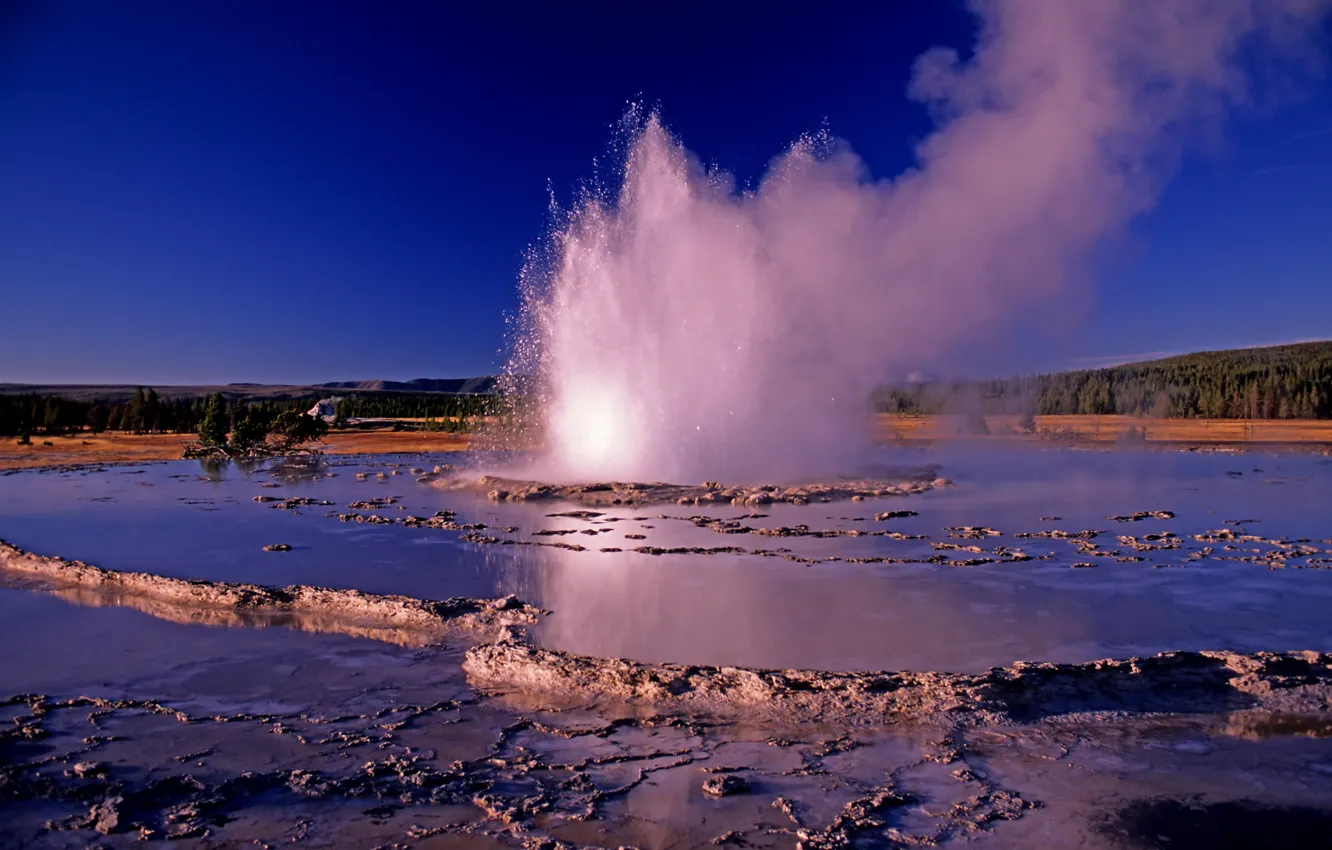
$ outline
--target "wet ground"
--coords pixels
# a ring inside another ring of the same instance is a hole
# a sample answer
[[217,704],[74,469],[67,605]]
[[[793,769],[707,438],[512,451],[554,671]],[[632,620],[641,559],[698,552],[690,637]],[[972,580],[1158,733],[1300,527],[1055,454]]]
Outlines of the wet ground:
[[[1332,465],[1326,457],[1030,451],[978,454],[961,451],[885,452],[886,466],[938,465],[951,484],[908,495],[771,504],[759,499],[632,505],[494,501],[440,485],[455,457],[368,458],[306,468],[207,468],[189,462],[0,476],[0,538],[39,556],[61,555],[107,569],[202,581],[191,603],[122,586],[92,588],[0,570],[0,715],[0,846],[89,846],[171,837],[205,846],[392,846],[895,846],[968,840],[984,846],[1315,847],[1332,823],[1332,718],[1328,700],[1332,597]],[[493,629],[426,635],[418,621],[359,622],[354,605],[330,620],[216,602],[217,582],[328,587],[423,600],[519,598],[550,613],[497,646]],[[765,705],[811,705],[807,692],[822,688],[824,708],[784,713],[735,700],[753,674],[727,666],[806,670],[763,680]],[[916,671],[910,676],[829,679],[818,671]],[[1103,668],[1085,662],[1169,652],[1185,654]],[[828,706],[878,705],[853,717]],[[689,702],[705,689],[726,699]],[[622,690],[630,678],[658,689]],[[611,672],[604,657],[632,659]]]

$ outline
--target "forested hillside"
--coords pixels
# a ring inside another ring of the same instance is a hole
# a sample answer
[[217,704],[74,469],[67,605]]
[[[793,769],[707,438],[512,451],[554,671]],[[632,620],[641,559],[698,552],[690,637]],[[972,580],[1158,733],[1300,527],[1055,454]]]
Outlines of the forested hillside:
[[1205,352],[1107,368],[988,381],[938,382],[883,390],[874,397],[877,408],[885,412],[920,413],[967,412],[1040,415],[1121,414],[1168,418],[1332,419],[1332,341],[1270,347]]

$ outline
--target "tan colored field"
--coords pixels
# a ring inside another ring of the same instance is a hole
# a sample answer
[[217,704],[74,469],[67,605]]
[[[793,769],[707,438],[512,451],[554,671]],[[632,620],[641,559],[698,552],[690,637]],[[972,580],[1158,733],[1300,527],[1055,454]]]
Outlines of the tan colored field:
[[[193,439],[191,435],[137,435],[121,433],[106,433],[97,435],[77,435],[70,437],[51,437],[33,436],[31,446],[17,446],[13,437],[0,444],[0,469],[30,468],[43,466],[108,462],[133,462],[180,459],[185,443]],[[465,450],[468,445],[467,436],[447,433],[376,430],[337,432],[327,436],[323,450],[329,454],[358,454]]]
[[[1037,434],[1032,434],[1019,429],[1017,416],[995,416],[985,417],[991,435],[979,437],[990,440],[1036,440],[1055,435],[1071,436],[1076,434],[1078,439],[1095,442],[1114,442],[1120,440],[1131,427],[1143,431],[1148,442],[1175,443],[1207,443],[1332,444],[1332,420],[1250,420],[1144,419],[1130,416],[1108,415],[1104,416],[1036,416]],[[878,431],[881,439],[927,440],[940,439],[958,434],[961,417],[943,416],[902,416],[885,414],[878,418]]]
[[355,454],[462,451],[467,449],[470,441],[467,435],[438,432],[349,431],[330,434],[325,440],[327,454]]
[[[1102,443],[1116,442],[1130,427],[1144,430],[1148,443],[1285,444],[1332,445],[1332,420],[1278,420],[1258,421],[1226,420],[1142,419],[1126,416],[1037,416],[1037,435],[1021,431],[1017,416],[993,416],[986,419],[990,434],[979,440],[1037,442],[1045,436],[1077,434],[1080,440]],[[0,470],[74,464],[169,460],[180,459],[184,444],[193,438],[189,435],[137,435],[121,433],[48,437],[34,436],[30,446],[18,446],[11,437],[0,443]],[[332,455],[458,451],[469,448],[468,436],[441,432],[396,431],[384,430],[334,432],[327,437],[322,451]],[[960,417],[881,415],[877,421],[879,440],[942,440],[958,433]]]

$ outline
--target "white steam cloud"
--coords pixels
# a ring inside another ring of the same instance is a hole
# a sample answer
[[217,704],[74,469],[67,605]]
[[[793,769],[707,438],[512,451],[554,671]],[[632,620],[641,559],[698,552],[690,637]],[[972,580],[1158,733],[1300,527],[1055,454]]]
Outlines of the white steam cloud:
[[1304,0],[985,0],[973,3],[982,31],[970,58],[939,47],[919,57],[908,91],[930,107],[939,127],[918,146],[916,167],[888,181],[870,182],[864,164],[845,144],[826,138],[802,139],[775,161],[755,191],[738,192],[728,174],[706,170],[658,121],[633,115],[618,198],[585,198],[555,233],[550,258],[525,273],[523,327],[512,372],[539,378],[552,475],[582,480],[774,480],[846,469],[867,442],[866,398],[890,362],[925,362],[1017,312],[1048,300],[1082,270],[1099,241],[1151,204],[1182,146],[1214,132],[1229,108],[1250,98],[1247,68],[1269,58],[1309,60],[1329,3]]

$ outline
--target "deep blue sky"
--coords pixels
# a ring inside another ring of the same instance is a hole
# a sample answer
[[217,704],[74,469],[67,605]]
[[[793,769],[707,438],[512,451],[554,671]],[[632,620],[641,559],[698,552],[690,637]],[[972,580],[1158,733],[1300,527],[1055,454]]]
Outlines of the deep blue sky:
[[[904,97],[911,61],[929,45],[968,45],[973,22],[955,3],[883,3],[850,12],[804,6],[797,14],[769,4],[718,10],[714,4],[542,4],[535,10],[433,2],[0,2],[0,382],[269,382],[464,376],[495,370],[524,251],[546,231],[548,186],[564,201],[602,152],[630,99],[661,105],[668,125],[699,155],[750,180],[795,136],[824,126],[852,143],[879,177],[910,165],[912,145],[931,128],[924,110]],[[1065,337],[1024,357],[1035,367],[1076,366],[1125,355],[1332,337],[1332,89],[1321,84],[1276,114],[1238,117],[1220,148],[1189,157],[1154,211],[1135,224]]]

